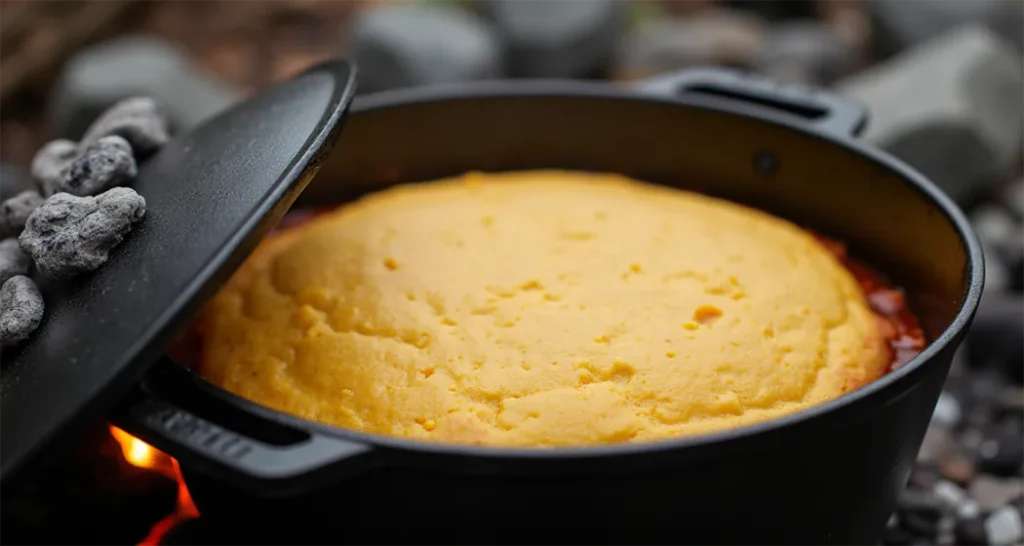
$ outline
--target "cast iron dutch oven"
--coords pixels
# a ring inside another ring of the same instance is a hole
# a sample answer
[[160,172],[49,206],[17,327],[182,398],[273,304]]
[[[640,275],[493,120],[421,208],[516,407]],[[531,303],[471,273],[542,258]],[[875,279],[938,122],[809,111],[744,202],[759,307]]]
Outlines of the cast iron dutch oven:
[[[351,100],[354,72],[342,61],[319,66],[244,103],[170,144],[142,168],[137,187],[150,203],[146,219],[103,269],[63,291],[36,338],[6,363],[3,384],[3,467],[9,475],[28,458],[51,451],[75,422],[108,409],[114,423],[177,458],[203,517],[231,530],[230,539],[263,542],[500,542],[829,543],[866,544],[877,542],[908,476],[953,356],[974,314],[982,288],[982,253],[961,212],[919,172],[856,139],[867,118],[861,108],[834,95],[720,69],[694,69],[629,88],[596,82],[516,81],[386,92],[358,98],[341,130]],[[394,183],[428,180],[472,170],[495,171],[551,167],[621,173],[639,179],[716,195],[762,208],[845,242],[853,255],[885,273],[905,294],[931,343],[915,360],[849,395],[782,419],[705,436],[640,444],[551,449],[506,449],[419,442],[329,427],[280,413],[226,393],[164,355],[171,341],[289,207],[327,207]]]

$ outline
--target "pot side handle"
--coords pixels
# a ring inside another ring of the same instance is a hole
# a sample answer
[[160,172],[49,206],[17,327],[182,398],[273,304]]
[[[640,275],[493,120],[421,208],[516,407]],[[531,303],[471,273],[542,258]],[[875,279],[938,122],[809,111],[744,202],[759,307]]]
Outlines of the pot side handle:
[[[253,404],[239,398],[238,402],[251,407],[243,408],[203,394],[217,388],[204,382],[164,356],[150,371],[144,383],[159,384],[159,395],[138,386],[112,410],[110,417],[113,424],[180,461],[184,466],[205,472],[249,491],[266,494],[283,493],[315,484],[322,472],[335,466],[336,462],[357,458],[372,451],[368,446],[293,427],[259,414],[270,410],[252,411]],[[191,400],[190,407],[202,407],[205,411],[185,409],[183,400]]]
[[802,85],[779,82],[756,74],[733,69],[713,67],[696,67],[640,81],[638,91],[666,96],[675,96],[681,94],[701,94],[784,112],[802,118],[820,132],[843,137],[858,136],[867,125],[868,117],[866,109],[856,102],[832,93]]

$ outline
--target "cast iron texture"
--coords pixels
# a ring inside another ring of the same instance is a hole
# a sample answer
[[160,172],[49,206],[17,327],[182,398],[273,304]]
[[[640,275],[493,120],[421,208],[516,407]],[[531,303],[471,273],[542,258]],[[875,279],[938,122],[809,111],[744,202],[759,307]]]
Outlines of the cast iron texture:
[[[263,408],[222,391],[166,360],[154,369],[141,389],[117,408],[116,423],[179,458],[200,511],[244,540],[318,542],[431,542],[748,543],[876,543],[911,467],[953,355],[977,307],[983,275],[980,249],[960,211],[915,170],[851,138],[864,123],[856,107],[803,88],[782,87],[735,73],[703,70],[639,91],[585,83],[519,82],[382,93],[359,99],[337,149],[296,204],[313,207],[339,203],[393,183],[425,180],[464,172],[556,168],[618,172],[647,181],[719,195],[766,209],[849,243],[852,254],[888,273],[905,291],[932,344],[911,363],[852,394],[786,418],[708,436],[643,444],[545,450],[484,448],[414,442],[318,425]],[[698,91],[669,97],[666,87]]]
[[60,451],[55,445],[42,449],[51,440],[73,436],[74,427],[95,419],[138,381],[200,304],[213,294],[283,214],[313,176],[336,139],[353,95],[354,72],[348,64],[340,61],[319,66],[220,115],[196,130],[170,142],[143,166],[133,187],[147,200],[147,215],[101,269],[62,286],[44,286],[47,307],[44,321],[32,338],[16,351],[5,352],[0,383],[0,474],[5,479],[35,455]]

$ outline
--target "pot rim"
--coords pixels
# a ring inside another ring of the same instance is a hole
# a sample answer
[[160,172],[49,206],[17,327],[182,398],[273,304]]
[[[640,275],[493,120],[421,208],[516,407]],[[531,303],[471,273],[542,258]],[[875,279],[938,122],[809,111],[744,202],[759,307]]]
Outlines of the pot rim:
[[599,459],[697,448],[728,443],[764,435],[816,420],[900,385],[908,386],[937,355],[948,348],[954,349],[972,321],[980,302],[984,278],[984,262],[980,243],[964,214],[955,203],[922,174],[901,160],[852,136],[819,129],[795,117],[748,104],[702,95],[665,96],[600,82],[534,79],[530,80],[495,80],[454,85],[448,84],[378,92],[357,97],[350,110],[350,116],[366,114],[385,109],[471,99],[496,99],[570,97],[633,101],[709,110],[726,115],[738,116],[774,125],[845,148],[891,172],[939,209],[958,234],[966,255],[964,298],[953,321],[911,361],[860,388],[828,401],[785,416],[719,432],[637,443],[547,448],[482,446],[417,440],[359,431],[312,421],[267,407],[234,394],[195,374],[196,386],[243,411],[250,412],[284,425],[345,440],[368,447],[400,452],[498,459],[542,460]]

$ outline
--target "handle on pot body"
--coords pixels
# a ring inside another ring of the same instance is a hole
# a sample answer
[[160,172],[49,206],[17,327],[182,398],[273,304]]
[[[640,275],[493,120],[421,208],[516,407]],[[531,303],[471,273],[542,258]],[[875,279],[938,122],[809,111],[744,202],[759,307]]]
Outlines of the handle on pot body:
[[[193,411],[184,407],[185,398],[214,388],[195,377],[175,362],[163,357],[150,371],[162,386],[159,395],[138,387],[112,411],[111,418],[114,424],[147,443],[173,456],[191,468],[211,472],[242,488],[264,494],[280,494],[306,487],[338,462],[359,457],[372,451],[368,446],[290,426],[285,423],[260,416],[250,408],[244,410],[227,404],[224,411]],[[198,396],[205,401],[213,398],[208,396]],[[241,404],[250,405],[247,401],[238,399]],[[243,415],[245,424],[237,418]]]
[[868,118],[867,110],[858,103],[835,94],[803,85],[783,83],[755,74],[732,69],[708,67],[697,67],[647,79],[638,85],[638,91],[655,94],[673,96],[687,93],[703,94],[782,112],[800,117],[820,132],[843,137],[858,136],[866,126]]

